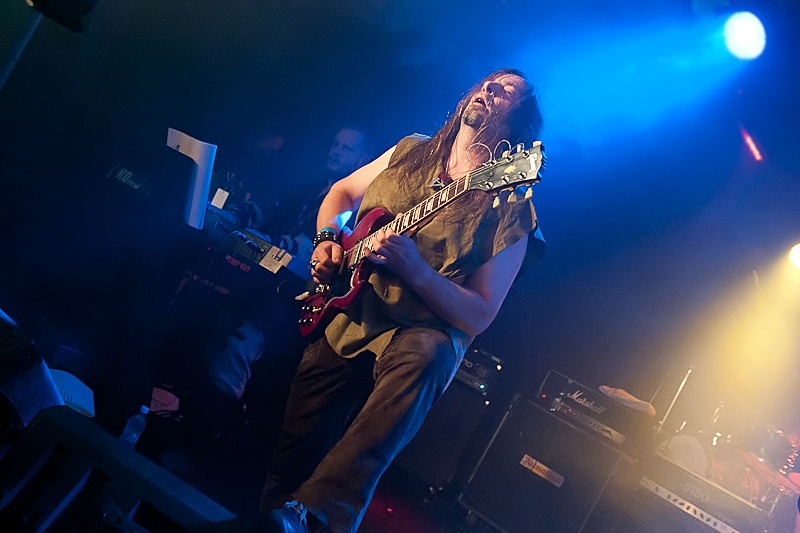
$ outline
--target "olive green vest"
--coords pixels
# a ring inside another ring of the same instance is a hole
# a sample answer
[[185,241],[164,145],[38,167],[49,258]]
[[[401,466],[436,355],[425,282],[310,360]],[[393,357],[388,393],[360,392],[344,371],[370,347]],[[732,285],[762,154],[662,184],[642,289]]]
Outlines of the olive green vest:
[[[497,209],[489,208],[476,212],[463,208],[469,194],[464,196],[436,215],[413,236],[421,256],[439,273],[460,285],[467,276],[507,246],[519,240],[536,227],[536,215],[531,201],[504,202]],[[336,316],[324,331],[327,339],[338,354],[349,358],[368,349],[379,357],[398,328],[427,327],[439,329],[449,334],[459,357],[463,355],[473,338],[436,316],[407,284],[383,266],[377,266],[350,308]],[[441,162],[433,162],[415,174],[406,175],[393,164],[414,145],[425,137],[409,136],[399,142],[386,169],[377,176],[367,189],[357,216],[357,223],[372,208],[383,207],[395,214],[408,210],[435,193],[430,184],[443,170]],[[541,238],[537,231],[535,238]]]

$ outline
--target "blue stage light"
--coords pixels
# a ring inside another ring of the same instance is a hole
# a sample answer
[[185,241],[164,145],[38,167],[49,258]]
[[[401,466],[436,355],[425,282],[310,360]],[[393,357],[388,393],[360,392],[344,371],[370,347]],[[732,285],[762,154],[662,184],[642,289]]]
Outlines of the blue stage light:
[[765,46],[766,40],[765,30],[760,20],[753,14],[749,12],[739,12],[730,16],[725,25],[724,32],[726,45],[729,51],[736,57],[742,59],[753,59],[759,56],[762,52]]

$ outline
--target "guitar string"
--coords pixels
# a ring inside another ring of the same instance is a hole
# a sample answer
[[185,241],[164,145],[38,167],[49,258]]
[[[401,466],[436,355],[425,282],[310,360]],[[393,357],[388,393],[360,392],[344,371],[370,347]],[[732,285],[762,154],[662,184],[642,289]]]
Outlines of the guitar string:
[[[389,223],[383,226],[374,232],[359,240],[354,246],[349,249],[344,251],[344,255],[340,272],[342,272],[346,264],[347,269],[358,264],[367,254],[363,253],[366,246],[366,242],[375,235],[377,231],[391,229],[398,233],[402,233],[439,209],[442,205],[442,196],[446,197],[452,189],[457,189],[458,184],[465,182],[469,175],[469,172],[466,175],[454,181],[410,209],[402,213],[403,216],[398,216]],[[434,206],[427,214],[425,204],[432,202]],[[402,223],[409,214],[412,219],[406,227]],[[418,209],[422,209],[422,214],[418,219],[413,215]],[[452,198],[444,200],[445,203],[450,202],[462,193],[457,192]],[[395,225],[399,222],[401,225],[400,229]],[[354,258],[349,257],[355,252]]]

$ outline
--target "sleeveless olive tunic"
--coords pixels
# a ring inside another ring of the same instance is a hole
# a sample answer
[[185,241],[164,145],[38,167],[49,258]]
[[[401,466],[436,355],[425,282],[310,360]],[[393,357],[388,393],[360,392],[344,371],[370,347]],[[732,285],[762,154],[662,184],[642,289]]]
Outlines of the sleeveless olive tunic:
[[[483,209],[478,212],[469,209],[469,194],[487,194],[473,192],[455,200],[450,206],[437,214],[412,237],[423,259],[441,274],[457,284],[462,284],[467,276],[503,249],[517,241],[536,228],[537,220],[531,200],[521,200],[513,203],[503,202],[500,207]],[[439,329],[451,335],[457,354],[462,357],[473,338],[435,315],[422,300],[406,283],[383,266],[378,265],[350,308],[336,316],[325,330],[326,338],[335,351],[343,357],[352,357],[368,349],[379,357],[399,328],[426,327]],[[431,183],[443,170],[441,162],[435,162],[410,175],[404,174],[393,164],[413,146],[426,138],[415,135],[400,140],[391,158],[387,169],[380,173],[368,187],[356,218],[357,223],[372,208],[383,207],[395,215],[411,208],[434,194]],[[528,244],[528,251],[540,255],[544,248]],[[529,240],[542,239],[538,230]]]

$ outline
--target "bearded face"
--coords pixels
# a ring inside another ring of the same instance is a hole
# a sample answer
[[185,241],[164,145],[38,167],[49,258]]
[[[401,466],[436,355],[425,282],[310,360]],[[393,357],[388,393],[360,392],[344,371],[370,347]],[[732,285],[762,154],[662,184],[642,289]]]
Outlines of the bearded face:
[[468,102],[463,108],[461,120],[462,125],[473,129],[477,133],[486,133],[490,137],[494,137],[494,133],[499,134],[503,132],[499,131],[490,132],[486,129],[502,129],[507,120],[508,115],[519,105],[527,88],[525,80],[516,74],[501,74],[486,80],[468,95]]

